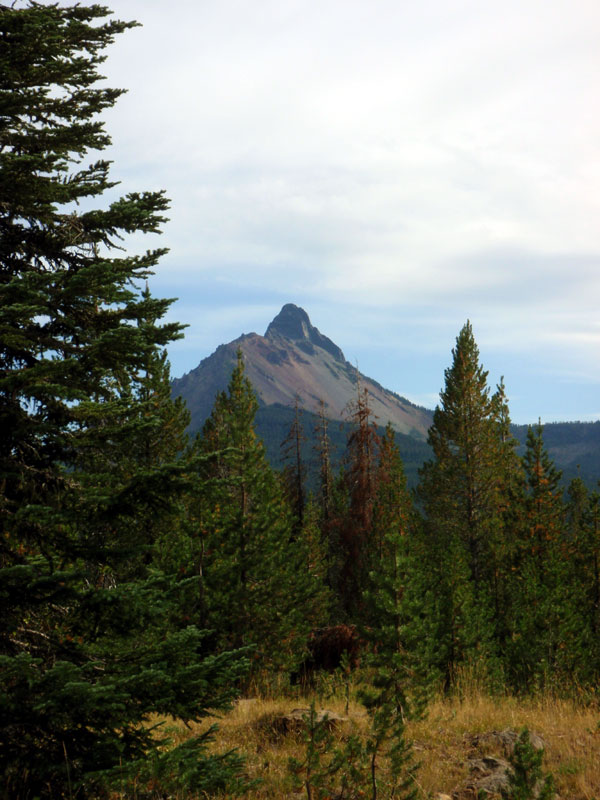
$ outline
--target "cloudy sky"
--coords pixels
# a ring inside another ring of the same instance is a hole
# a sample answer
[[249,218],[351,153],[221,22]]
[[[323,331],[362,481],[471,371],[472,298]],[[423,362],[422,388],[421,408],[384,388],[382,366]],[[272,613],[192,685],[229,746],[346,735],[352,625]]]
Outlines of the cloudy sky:
[[504,375],[514,421],[600,419],[600,6],[597,0],[231,0],[122,0],[112,3],[121,19],[138,19],[144,26],[125,33],[110,49],[104,71],[110,83],[130,90],[106,117],[113,142],[114,175],[122,191],[165,188],[172,201],[170,220],[159,243],[171,247],[154,280],[154,293],[179,298],[170,315],[188,324],[186,339],[170,349],[173,376],[187,372],[223,342],[252,331],[261,333],[286,301],[303,306],[319,329],[342,347],[347,358],[385,386],[429,407],[435,406],[458,330],[470,318],[492,386]]

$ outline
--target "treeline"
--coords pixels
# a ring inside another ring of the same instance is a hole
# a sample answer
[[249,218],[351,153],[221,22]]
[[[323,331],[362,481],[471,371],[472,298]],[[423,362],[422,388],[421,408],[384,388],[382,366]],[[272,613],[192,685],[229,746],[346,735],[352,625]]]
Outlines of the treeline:
[[[281,471],[287,462],[282,444],[294,422],[295,412],[294,407],[279,405],[263,406],[259,404],[256,419],[256,431],[264,443],[268,460],[274,470]],[[319,468],[318,445],[320,425],[320,414],[301,409],[301,422],[303,430],[303,438],[301,444],[301,453],[305,468],[306,488],[309,492],[317,492]],[[395,439],[401,454],[408,485],[411,489],[417,486],[419,478],[419,471],[425,461],[431,457],[431,450],[426,441],[395,431]],[[328,426],[328,436],[330,443],[330,460],[332,469],[336,474],[343,465],[347,440],[352,430],[352,422],[347,419],[343,421],[331,420]],[[381,420],[375,420],[377,424],[377,433],[380,438],[385,434],[385,424],[381,426]],[[192,428],[190,433],[194,434],[198,431]]]
[[[316,519],[325,553],[332,622],[349,621],[364,629],[376,623],[369,602],[389,570],[402,575],[402,599],[398,614],[407,650],[420,661],[420,668],[450,689],[458,672],[473,669],[491,688],[505,687],[516,692],[593,686],[599,675],[600,576],[599,572],[600,496],[576,476],[564,491],[560,475],[545,450],[541,425],[529,429],[524,454],[518,455],[518,442],[511,434],[508,404],[502,382],[492,393],[480,358],[469,322],[459,334],[428,440],[433,456],[422,467],[415,492],[408,492],[400,456],[391,427],[380,437],[370,415],[367,393],[360,390],[351,413],[354,423],[340,476],[331,477],[324,419],[321,434],[321,483],[309,506],[308,518]],[[303,465],[293,460],[287,470],[288,493],[293,504]]]
[[[377,591],[392,577],[401,588],[396,611],[403,647],[423,672],[450,691],[459,672],[472,670],[491,688],[522,692],[592,688],[600,675],[600,649],[597,636],[600,623],[600,495],[575,477],[563,491],[560,474],[545,451],[542,426],[530,427],[524,455],[517,455],[518,441],[511,435],[508,405],[502,382],[492,393],[480,358],[469,322],[459,334],[429,437],[433,457],[422,467],[416,491],[408,491],[402,461],[391,426],[380,436],[370,413],[367,392],[359,386],[355,403],[348,411],[352,424],[340,472],[331,469],[328,421],[323,415],[316,431],[319,484],[313,492],[306,492],[306,466],[302,454],[302,413],[298,407],[284,447],[288,464],[276,479],[266,462],[263,448],[253,433],[253,416],[257,407],[249,382],[244,377],[241,353],[227,393],[220,397],[195,446],[210,452],[216,445],[241,450],[260,473],[234,471],[221,460],[222,497],[211,499],[211,528],[204,527],[209,553],[237,551],[218,583],[260,586],[259,574],[250,568],[250,520],[269,509],[273,490],[283,493],[286,502],[276,519],[288,518],[273,540],[274,554],[269,553],[267,538],[254,537],[261,564],[284,553],[284,562],[293,566],[291,577],[273,568],[270,574],[277,586],[291,585],[305,624],[303,631],[284,604],[275,613],[281,623],[287,617],[299,640],[280,632],[274,639],[289,643],[288,668],[303,654],[307,630],[318,625],[352,624],[365,633],[378,625]],[[232,602],[234,588],[222,599],[228,608],[255,608],[248,599]],[[239,614],[240,637],[229,640],[240,645],[252,625]],[[271,588],[270,614],[274,611],[277,593]],[[259,486],[271,475],[269,492]],[[211,566],[203,565],[206,578],[221,557]],[[269,526],[265,517],[259,528],[265,532]],[[250,612],[258,624],[260,610]],[[267,637],[255,635],[265,645]]]
[[[573,477],[581,477],[591,491],[596,488],[600,471],[600,422],[560,422],[544,423],[543,435],[546,448],[558,469],[562,472],[561,484],[565,491]],[[277,471],[284,465],[281,443],[293,423],[294,407],[277,404],[260,406],[260,399],[256,420],[256,431],[264,442],[269,462]],[[400,450],[408,485],[412,490],[419,482],[419,472],[424,463],[431,459],[432,452],[426,441],[396,431],[396,441]],[[315,431],[318,427],[318,415],[304,409],[302,413],[303,426],[306,439],[303,443],[302,452],[307,471],[307,485],[310,490],[315,490],[318,470],[315,447],[316,441]],[[347,421],[331,421],[329,431],[332,447],[331,459],[333,468],[337,471],[341,465],[351,424]],[[511,423],[511,432],[519,443],[517,454],[524,455],[529,425]],[[383,436],[385,426],[380,419],[376,419],[378,436]],[[201,429],[201,425],[194,427],[193,420],[189,431],[194,434]],[[224,379],[223,386],[227,383],[228,376]]]
[[171,397],[165,347],[182,334],[179,324],[161,322],[170,302],[153,298],[146,284],[164,249],[131,256],[118,245],[127,234],[159,232],[168,204],[162,192],[131,193],[100,210],[90,206],[113,185],[107,160],[81,163],[111,142],[96,115],[113,105],[121,91],[95,86],[104,47],[131,24],[107,20],[105,7],[33,4],[0,8],[0,86],[4,112],[0,136],[0,261],[0,522],[0,796],[11,799],[131,796],[141,798],[243,790],[240,756],[208,752],[212,728],[179,744],[170,742],[160,720],[199,721],[224,709],[240,691],[273,675],[289,676],[304,659],[311,630],[342,622],[356,624],[368,646],[372,690],[365,695],[373,732],[360,757],[371,761],[370,776],[381,748],[386,747],[399,787],[411,777],[403,739],[403,722],[422,690],[436,683],[450,690],[461,667],[476,668],[489,684],[526,692],[568,680],[590,687],[598,677],[598,496],[573,480],[565,503],[538,429],[531,431],[524,460],[515,456],[503,386],[490,395],[469,324],[460,333],[430,437],[433,458],[422,469],[416,503],[407,489],[392,430],[380,436],[372,423],[366,393],[357,393],[343,471],[332,471],[327,420],[322,416],[318,433],[319,483],[311,498],[305,491],[300,410],[286,442],[290,463],[281,475],[271,470],[253,425],[258,404],[239,362],[198,438],[186,442],[187,410]]

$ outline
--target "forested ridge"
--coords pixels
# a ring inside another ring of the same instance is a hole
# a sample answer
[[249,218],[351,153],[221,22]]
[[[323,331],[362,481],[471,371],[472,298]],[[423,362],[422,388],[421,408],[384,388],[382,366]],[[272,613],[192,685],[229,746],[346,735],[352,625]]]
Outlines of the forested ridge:
[[[185,434],[189,418],[183,402],[172,399],[166,347],[183,332],[180,325],[162,321],[171,302],[152,296],[152,274],[165,250],[132,255],[121,244],[130,233],[159,233],[169,205],[163,192],[140,192],[103,204],[102,195],[114,187],[108,160],[92,160],[111,142],[99,117],[122,92],[97,85],[104,47],[133,24],[111,20],[103,6],[30,5],[0,8],[0,186],[0,340],[0,518],[0,797],[11,798],[201,797],[249,791],[242,753],[214,750],[215,727],[174,742],[162,720],[196,723],[227,709],[237,696],[308,680],[319,665],[313,644],[345,630],[361,652],[359,699],[367,713],[367,733],[334,746],[311,708],[306,757],[289,764],[309,797],[330,797],[329,775],[345,797],[417,797],[419,772],[405,733],[408,720],[421,716],[434,693],[453,693],[460,675],[469,670],[489,692],[572,694],[591,704],[600,674],[600,495],[575,476],[564,491],[539,426],[529,428],[524,455],[517,454],[505,386],[489,387],[469,321],[458,333],[428,441],[430,455],[410,491],[394,431],[376,427],[360,381],[349,416],[340,470],[333,467],[329,421],[321,413],[315,430],[317,477],[307,488],[302,412],[296,408],[282,447],[283,470],[273,470],[255,428],[258,405],[241,356],[202,430],[191,440]],[[358,665],[341,647],[337,664],[348,672]],[[523,736],[523,752],[532,772],[540,769]]]
[[[596,488],[600,471],[600,422],[552,422],[544,425],[543,434],[546,447],[550,456],[562,474],[560,483],[565,491],[573,478],[580,476],[590,491]],[[259,405],[256,417],[256,430],[264,442],[269,462],[275,469],[280,470],[283,464],[283,454],[281,444],[293,422],[294,411],[291,406]],[[419,471],[425,462],[431,458],[431,449],[427,442],[397,431],[395,437],[402,457],[406,478],[410,488],[415,488],[419,480]],[[304,409],[302,413],[304,431],[306,438],[303,443],[303,454],[307,467],[307,479],[309,487],[313,488],[317,470],[317,460],[315,454],[315,431],[318,427],[318,415]],[[351,425],[347,422],[330,421],[329,432],[332,445],[332,462],[337,470],[341,466]],[[525,450],[529,426],[512,424],[510,429],[518,444],[516,452],[522,456]],[[385,429],[380,419],[376,419],[378,435],[382,436]],[[192,425],[189,430],[193,436],[196,432]]]

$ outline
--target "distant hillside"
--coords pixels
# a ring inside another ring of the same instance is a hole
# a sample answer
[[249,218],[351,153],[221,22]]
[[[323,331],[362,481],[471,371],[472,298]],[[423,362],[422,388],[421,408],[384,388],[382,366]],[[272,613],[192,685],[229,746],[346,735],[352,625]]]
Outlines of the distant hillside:
[[[562,483],[565,487],[573,477],[580,475],[590,489],[597,489],[600,478],[600,422],[588,423],[569,422],[548,424],[544,429],[544,440],[550,455],[563,474]],[[257,432],[264,441],[270,463],[279,470],[283,465],[281,444],[290,430],[295,413],[290,407],[276,406],[260,407],[257,416]],[[409,487],[415,487],[418,482],[418,471],[424,462],[432,457],[432,450],[425,441],[397,432],[396,438],[402,457]],[[313,432],[318,422],[318,416],[305,411],[302,416],[303,429],[308,441],[304,443],[302,456],[310,471],[316,474],[317,466],[314,448],[317,442]],[[349,423],[331,421],[328,428],[332,446],[332,462],[335,467],[339,467],[345,451],[346,443],[351,427]],[[528,425],[512,426],[513,435],[521,443],[518,452],[521,456],[524,452]],[[378,431],[383,434],[383,427]]]
[[[593,422],[573,422],[551,423],[544,426],[543,434],[546,447],[556,466],[563,471],[563,484],[568,483],[573,477],[580,475],[586,482],[590,488],[598,488],[598,482],[600,478],[600,421]],[[528,426],[523,424],[512,428],[513,433],[522,445],[519,452],[524,452]]]
[[[290,430],[294,417],[293,409],[283,406],[261,406],[257,414],[256,423],[257,433],[264,441],[269,461],[273,467],[280,469],[285,463],[281,445]],[[431,450],[425,441],[396,431],[396,441],[400,450],[409,487],[417,486],[418,472],[424,461],[431,457]],[[303,412],[301,418],[303,428],[306,439],[302,448],[302,457],[307,468],[309,485],[313,488],[317,485],[318,463],[315,449],[317,442],[314,432],[318,422],[318,416],[309,412]],[[329,421],[328,432],[332,446],[331,453],[332,466],[336,471],[341,466],[351,425],[347,422]],[[379,428],[379,434],[383,435],[383,428]]]

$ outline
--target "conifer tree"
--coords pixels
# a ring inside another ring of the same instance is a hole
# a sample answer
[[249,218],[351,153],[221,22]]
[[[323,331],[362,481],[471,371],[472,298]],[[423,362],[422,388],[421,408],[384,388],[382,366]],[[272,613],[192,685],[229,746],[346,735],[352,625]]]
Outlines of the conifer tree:
[[326,610],[320,567],[311,563],[310,547],[303,536],[292,536],[292,519],[279,482],[267,462],[263,443],[257,438],[254,428],[254,418],[258,405],[252,386],[245,375],[242,354],[238,351],[237,363],[232,373],[228,389],[217,397],[212,414],[206,422],[198,442],[200,452],[215,453],[214,458],[207,460],[200,473],[207,489],[199,500],[198,516],[204,540],[203,572],[207,596],[207,624],[216,630],[221,649],[253,644],[256,648],[256,669],[285,666],[290,668],[300,658],[309,629],[316,625]]
[[305,487],[306,469],[302,454],[302,445],[306,440],[303,430],[300,405],[300,397],[296,395],[294,403],[294,418],[288,434],[282,443],[283,455],[287,462],[283,470],[283,482],[292,511],[294,520],[293,525],[295,535],[302,529],[304,522],[306,499]]
[[373,548],[376,553],[375,571],[387,561],[386,537],[391,530],[402,536],[406,536],[414,523],[414,512],[410,495],[407,486],[401,456],[395,440],[395,432],[389,422],[380,441],[376,473],[376,491],[373,512]]
[[531,688],[548,679],[555,670],[565,611],[562,595],[562,578],[561,550],[563,515],[562,491],[559,485],[561,474],[554,465],[544,445],[542,425],[538,424],[535,428],[529,427],[523,463],[526,481],[521,524],[519,532],[517,558],[514,565],[515,585],[513,592],[513,611],[512,632],[507,661],[513,676],[512,680],[517,686]]
[[542,762],[544,750],[538,750],[532,745],[528,731],[525,727],[515,743],[514,751],[510,758],[511,768],[508,773],[508,783],[500,789],[503,800],[552,800],[556,795],[553,776],[542,773]]
[[470,572],[476,592],[483,588],[489,552],[489,529],[494,512],[497,475],[495,409],[487,384],[487,374],[479,363],[479,352],[473,336],[471,325],[468,321],[458,336],[451,366],[445,373],[445,386],[440,396],[442,405],[435,410],[434,421],[429,433],[429,441],[436,459],[429,471],[434,473],[436,484],[436,503],[441,506],[441,518],[445,517],[450,534],[460,539],[465,547]]
[[[380,442],[373,516],[372,546],[378,551],[372,561],[373,569],[365,596],[367,626],[362,634],[372,646],[366,660],[372,684],[361,692],[361,701],[369,712],[371,727],[367,747],[371,768],[371,797],[396,796],[413,799],[416,795],[415,768],[405,730],[406,721],[419,716],[423,710],[427,687],[427,659],[422,656],[428,641],[418,566],[413,549],[416,519],[393,429],[389,423]],[[378,762],[387,758],[389,763],[387,777],[377,771]]]
[[[600,495],[600,491],[589,492],[586,507],[582,516],[580,533],[577,541],[576,554],[573,560],[575,595],[574,607],[578,612],[577,630],[581,631],[577,651],[580,663],[575,673],[579,672],[583,681],[597,682],[600,676]],[[578,598],[577,588],[581,594]]]
[[368,391],[357,378],[357,389],[356,400],[348,406],[347,414],[354,426],[347,439],[346,468],[343,474],[344,485],[347,495],[347,509],[340,527],[340,546],[341,568],[339,592],[346,615],[355,621],[362,612],[362,597],[367,586],[373,552],[372,530],[373,524],[373,511],[376,493],[376,458],[379,440],[368,398]]
[[511,635],[512,593],[515,578],[518,544],[518,537],[516,533],[521,525],[524,505],[525,477],[521,460],[516,452],[518,443],[510,429],[510,418],[503,377],[493,396],[497,434],[496,474],[493,523],[490,527],[490,553],[491,599],[496,643],[500,654],[505,655],[506,644]]
[[328,590],[331,604],[331,621],[338,622],[346,617],[342,609],[342,599],[340,589],[343,557],[340,545],[342,522],[345,515],[346,495],[342,480],[334,480],[331,462],[332,446],[328,431],[328,421],[325,415],[325,403],[320,400],[318,420],[314,430],[316,440],[315,449],[318,461],[318,490],[316,500],[316,506],[318,513],[318,523],[325,560],[325,583]]
[[319,466],[319,505],[323,520],[326,524],[330,519],[332,514],[333,500],[333,486],[334,484],[331,463],[331,443],[328,432],[328,423],[325,413],[325,405],[323,400],[320,400],[319,407],[318,422],[315,428],[315,432],[317,440],[315,447],[317,454]]
[[487,372],[482,368],[471,325],[468,321],[458,335],[451,365],[445,372],[445,383],[428,437],[434,456],[421,470],[419,492],[426,516],[425,532],[430,561],[431,589],[439,596],[440,665],[449,684],[455,665],[466,660],[493,660],[495,631],[493,625],[495,552],[501,516],[506,503],[502,496],[506,479],[507,447],[503,444],[507,430],[507,424],[503,391],[491,398],[487,381]]
[[582,478],[578,475],[570,481],[566,492],[565,515],[565,533],[568,539],[575,543],[579,533],[585,525],[585,518],[590,494],[586,485]]
[[[0,752],[2,797],[104,797],[116,780],[123,786],[149,764],[180,763],[182,770],[171,775],[172,786],[204,792],[225,786],[236,764],[205,755],[206,737],[194,737],[183,749],[165,750],[166,742],[145,724],[153,713],[194,721],[225,705],[244,664],[232,654],[203,658],[204,634],[193,626],[170,627],[180,579],[152,566],[152,545],[157,531],[170,515],[186,473],[162,438],[163,424],[175,443],[181,438],[180,411],[165,399],[168,389],[161,371],[162,347],[180,335],[179,324],[158,324],[171,302],[144,295],[143,286],[164,250],[132,256],[114,247],[126,234],[159,232],[168,203],[162,192],[132,193],[101,209],[92,206],[112,186],[108,160],[98,160],[85,167],[86,158],[111,143],[98,116],[112,106],[122,91],[95,86],[105,46],[133,24],[106,20],[108,11],[99,5],[32,4],[0,8],[0,181],[3,193],[0,209],[0,522]],[[147,369],[155,370],[159,388],[150,391]],[[75,205],[86,198],[85,212]]]
[[537,565],[538,573],[542,579],[548,566],[553,548],[561,537],[563,513],[562,492],[560,488],[561,472],[557,470],[544,445],[543,436],[543,426],[539,422],[535,429],[530,426],[528,430],[525,454],[523,460],[526,477],[527,492],[526,505],[526,524],[531,552]]
[[590,491],[579,476],[570,481],[566,495],[564,528],[559,549],[560,559],[558,574],[560,584],[558,588],[562,620],[559,647],[557,653],[558,668],[568,681],[575,681],[581,685],[593,685],[600,675],[600,643],[598,635],[600,618],[600,493]]

